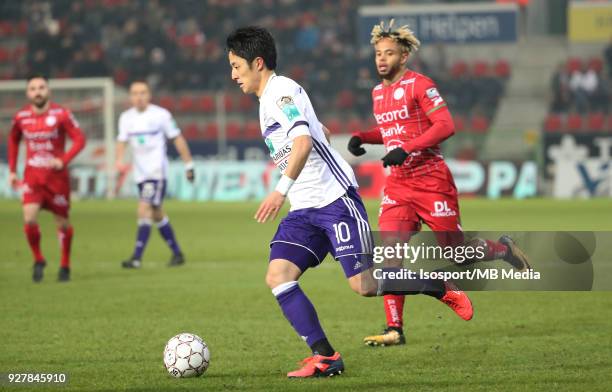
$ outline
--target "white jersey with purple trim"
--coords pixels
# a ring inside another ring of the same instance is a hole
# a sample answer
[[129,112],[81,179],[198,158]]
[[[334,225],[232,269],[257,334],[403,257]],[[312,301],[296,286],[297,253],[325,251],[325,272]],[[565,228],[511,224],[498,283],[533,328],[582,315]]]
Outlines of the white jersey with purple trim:
[[129,142],[132,149],[134,179],[138,183],[148,180],[162,180],[166,178],[168,165],[166,140],[176,138],[181,132],[169,111],[157,105],[149,104],[145,110],[141,112],[134,107],[122,113],[119,119],[119,132],[117,140],[121,142]]
[[259,115],[262,134],[269,149],[272,160],[282,173],[285,172],[291,152],[293,141],[298,136],[307,135],[312,137],[313,148],[302,171],[288,193],[288,197],[292,210],[307,208],[320,208],[328,205],[342,196],[350,186],[357,188],[357,184],[353,171],[348,163],[330,145],[327,140],[307,94],[301,86],[291,79],[273,74],[268,81],[260,99]]

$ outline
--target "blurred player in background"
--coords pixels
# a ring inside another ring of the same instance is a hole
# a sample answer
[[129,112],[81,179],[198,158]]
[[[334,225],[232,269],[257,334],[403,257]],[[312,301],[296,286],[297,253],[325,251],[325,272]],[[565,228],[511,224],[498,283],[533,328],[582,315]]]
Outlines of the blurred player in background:
[[[457,192],[452,175],[444,161],[439,144],[454,134],[454,125],[449,109],[431,79],[406,68],[409,55],[419,48],[420,43],[407,25],[394,29],[392,20],[387,28],[382,23],[373,27],[371,41],[375,49],[375,64],[382,82],[372,90],[373,112],[378,126],[370,131],[354,133],[349,142],[348,149],[352,154],[359,156],[365,154],[364,143],[385,145],[387,153],[382,159],[384,167],[391,167],[391,173],[387,178],[379,216],[379,231],[386,233],[395,233],[403,236],[402,240],[407,241],[413,233],[419,232],[424,221],[435,233],[440,246],[456,246],[465,243],[461,227]],[[382,334],[365,337],[364,342],[370,345],[392,345],[405,343],[403,332],[403,308],[405,297],[401,295],[390,294],[383,296],[387,327]],[[520,271],[530,268],[526,257],[509,236],[502,236],[498,242],[476,238],[475,246],[485,247],[485,257],[477,261],[488,261],[502,258]]]
[[[372,279],[372,238],[365,208],[356,190],[357,184],[351,166],[329,145],[325,129],[319,121],[306,92],[293,80],[276,74],[276,51],[273,37],[264,29],[257,27],[246,27],[235,31],[226,39],[232,78],[244,93],[257,95],[259,99],[260,127],[271,157],[282,174],[275,190],[266,197],[255,214],[255,219],[261,223],[275,218],[288,197],[291,205],[290,212],[281,222],[270,244],[270,253],[266,281],[288,321],[311,349],[313,355],[302,361],[300,369],[288,373],[289,378],[327,377],[342,373],[344,365],[340,354],[333,349],[320,324],[315,308],[298,284],[298,280],[305,271],[320,264],[329,252],[341,264],[350,286],[357,293],[364,296],[382,295],[385,287]],[[409,294],[426,293],[435,296],[452,296],[460,302],[454,304],[458,308],[471,306],[463,300],[467,297],[446,290],[443,283],[436,281],[422,281],[418,290],[410,290]]]
[[122,113],[119,119],[119,131],[116,152],[116,167],[119,172],[124,172],[128,169],[124,162],[125,148],[128,141],[132,149],[134,176],[139,192],[138,217],[138,226],[135,246],[131,257],[122,263],[123,268],[140,268],[143,253],[149,238],[152,224],[155,223],[160,234],[173,253],[168,266],[178,266],[184,264],[185,258],[180,248],[169,220],[161,207],[165,195],[168,164],[166,140],[171,139],[185,165],[187,180],[194,182],[194,167],[188,145],[170,112],[159,106],[150,103],[152,94],[146,81],[133,81],[129,89],[129,95],[132,108]]
[[[33,281],[38,282],[42,280],[46,262],[40,248],[41,235],[37,221],[38,214],[41,208],[52,212],[56,223],[61,251],[61,259],[58,281],[70,281],[70,249],[74,230],[69,221],[70,195],[70,184],[68,166],[71,161],[85,146],[85,137],[71,111],[50,101],[50,91],[47,78],[40,74],[30,76],[27,80],[26,95],[30,103],[17,112],[14,118],[8,141],[9,179],[12,188],[21,190],[26,237],[34,258]],[[17,167],[19,144],[23,138],[26,144],[26,155],[24,176],[23,181],[18,180]],[[65,152],[66,135],[72,140],[72,147]]]

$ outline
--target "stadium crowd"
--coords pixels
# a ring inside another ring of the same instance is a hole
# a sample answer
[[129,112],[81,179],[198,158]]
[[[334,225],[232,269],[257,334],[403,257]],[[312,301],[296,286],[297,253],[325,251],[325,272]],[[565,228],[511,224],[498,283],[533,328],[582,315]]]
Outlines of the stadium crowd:
[[[223,1],[219,0],[194,1],[63,0],[47,1],[6,2],[1,5],[0,30],[8,36],[24,38],[26,45],[9,45],[1,48],[14,66],[0,70],[2,79],[23,78],[28,72],[35,71],[55,77],[79,77],[112,76],[117,83],[124,86],[132,79],[146,77],[156,91],[167,93],[226,90],[231,84],[224,47],[224,38],[235,25],[251,24],[254,20],[272,31],[278,39],[280,71],[303,85],[310,93],[317,105],[335,110],[340,118],[364,118],[371,110],[370,90],[378,81],[373,62],[371,50],[361,50],[357,40],[356,3],[348,0],[314,0],[306,3],[295,0],[266,0],[260,1],[238,0]],[[426,74],[434,79],[455,113],[459,116],[459,128],[476,117],[476,127],[486,130],[504,90],[504,83],[511,71],[506,61],[490,64],[484,61],[447,63],[443,45],[437,45],[435,57],[426,62],[416,54],[411,61],[411,68]],[[389,3],[381,0],[371,0],[359,4]]]

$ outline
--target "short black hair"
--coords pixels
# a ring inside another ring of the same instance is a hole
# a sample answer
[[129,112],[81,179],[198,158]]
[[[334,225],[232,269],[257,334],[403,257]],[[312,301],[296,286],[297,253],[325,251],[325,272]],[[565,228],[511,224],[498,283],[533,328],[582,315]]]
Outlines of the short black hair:
[[34,79],[40,78],[48,82],[48,78],[45,74],[37,72],[33,72],[33,73],[28,74],[26,78],[27,82],[29,82]]
[[271,70],[275,70],[277,65],[277,54],[274,39],[268,30],[264,28],[256,26],[249,26],[238,28],[229,35],[226,40],[227,50],[232,52],[236,55],[243,58],[248,62],[249,66],[255,58],[260,57],[262,58],[267,68]]
[[127,86],[131,88],[131,86],[137,83],[144,84],[150,89],[150,86],[147,80],[143,78],[134,78],[136,79],[132,79]]

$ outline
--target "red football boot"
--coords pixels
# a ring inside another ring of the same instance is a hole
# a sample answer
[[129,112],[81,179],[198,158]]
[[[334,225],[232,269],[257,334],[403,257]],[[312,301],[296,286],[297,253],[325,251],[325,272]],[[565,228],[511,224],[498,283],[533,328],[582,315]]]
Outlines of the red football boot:
[[452,309],[458,316],[467,321],[473,317],[473,309],[472,304],[466,293],[458,289],[453,283],[449,282],[445,282],[446,293],[440,300]]
[[299,369],[288,373],[286,377],[293,378],[327,377],[331,377],[335,375],[340,375],[344,370],[344,365],[340,355],[337,351],[333,356],[314,355],[303,360],[299,365],[303,366]]

